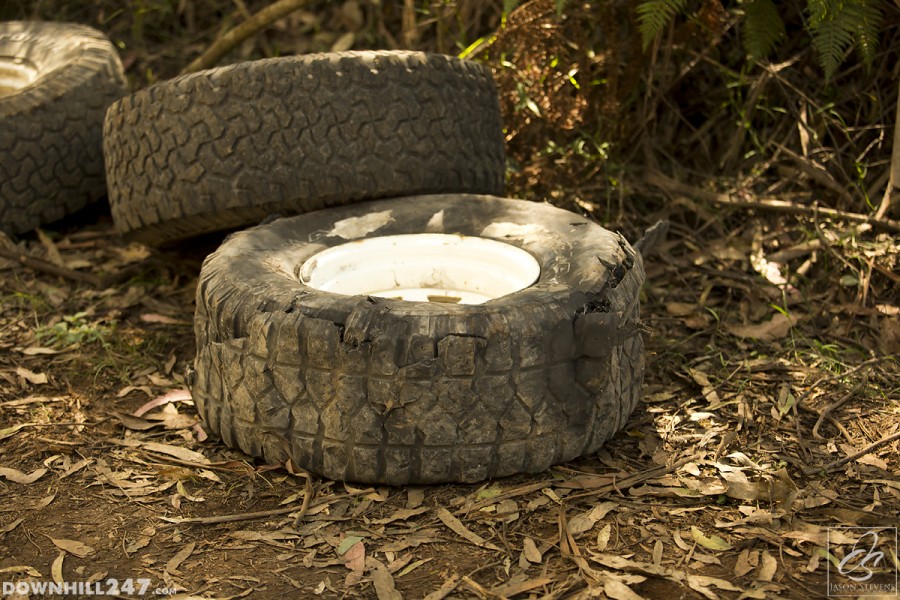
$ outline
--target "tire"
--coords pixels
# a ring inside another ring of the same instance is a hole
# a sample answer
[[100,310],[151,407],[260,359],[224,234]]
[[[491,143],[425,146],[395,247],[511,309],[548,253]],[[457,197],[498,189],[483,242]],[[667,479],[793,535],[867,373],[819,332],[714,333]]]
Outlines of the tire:
[[318,54],[254,61],[191,74],[145,89],[116,103],[109,110],[105,125],[105,148],[112,214],[119,230],[135,240],[154,245],[253,224],[273,214],[284,216],[370,199],[439,192],[502,193],[505,163],[499,106],[490,70],[478,64],[441,55],[385,51]]
[[107,106],[126,93],[126,80],[115,48],[100,32],[85,26],[71,24],[27,22],[0,22],[0,229],[6,233],[17,234],[29,231],[42,224],[57,220],[105,195],[104,168],[102,152],[102,123]]
[[[196,299],[195,329],[197,350],[191,390],[204,424],[231,446],[276,463],[290,457],[297,466],[332,479],[400,485],[475,481],[522,472],[534,472],[594,451],[624,424],[638,401],[643,373],[643,346],[638,318],[640,288],[644,279],[642,258],[623,238],[575,214],[543,204],[484,196],[437,195],[378,201],[282,219],[234,234],[203,264]],[[325,249],[351,240],[424,231],[489,237],[527,250],[541,265],[540,278],[530,287],[479,305],[442,304],[334,294],[305,286],[295,273],[303,262]]]

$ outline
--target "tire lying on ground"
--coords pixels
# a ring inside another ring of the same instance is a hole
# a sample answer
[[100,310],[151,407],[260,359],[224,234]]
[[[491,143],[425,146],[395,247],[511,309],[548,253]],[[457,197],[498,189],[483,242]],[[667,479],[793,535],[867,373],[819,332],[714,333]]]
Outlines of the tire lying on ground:
[[133,239],[154,245],[257,223],[272,214],[288,215],[375,198],[446,192],[502,193],[505,161],[499,104],[490,71],[482,65],[441,55],[384,51],[317,54],[255,61],[195,73],[158,84],[121,100],[110,108],[105,125],[105,148],[111,207],[118,228]]
[[0,22],[0,230],[14,234],[26,232],[42,224],[56,220],[103,196],[105,191],[102,145],[102,125],[106,107],[126,93],[126,82],[121,63],[113,46],[100,32],[86,26],[58,23],[22,22]]
[[[205,425],[231,446],[275,462],[289,457],[299,466],[329,478],[387,484],[469,482],[521,472],[534,472],[593,451],[622,426],[638,401],[643,373],[643,345],[638,318],[640,288],[645,277],[641,255],[625,239],[573,213],[539,203],[470,195],[435,195],[370,202],[283,219],[232,235],[204,263],[197,292],[195,326],[197,346],[192,392]],[[474,245],[474,254],[450,259],[451,250],[401,252],[399,258],[376,248],[419,233],[430,233],[422,241],[451,245],[472,235],[496,250]],[[490,280],[504,280],[505,273],[526,274],[508,288],[524,288],[476,305],[449,303],[468,292],[504,292]],[[394,299],[416,288],[453,287],[457,289],[425,303]],[[530,275],[521,255],[531,256],[541,272]],[[419,281],[403,281],[409,272],[418,273]],[[504,259],[503,248],[518,256]],[[506,267],[504,273],[483,265]]]

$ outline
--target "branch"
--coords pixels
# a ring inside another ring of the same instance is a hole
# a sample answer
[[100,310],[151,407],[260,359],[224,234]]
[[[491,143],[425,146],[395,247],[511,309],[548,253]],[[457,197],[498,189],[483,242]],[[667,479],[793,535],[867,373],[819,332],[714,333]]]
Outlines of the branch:
[[24,252],[8,249],[0,245],[0,256],[11,260],[16,261],[26,267],[36,271],[43,272],[80,282],[85,283],[98,288],[102,287],[102,280],[93,274],[85,273],[62,267],[39,258],[31,256]]
[[772,198],[760,198],[756,200],[740,200],[728,194],[704,190],[678,181],[667,176],[656,170],[648,170],[645,177],[647,183],[667,192],[689,196],[720,205],[738,208],[747,208],[794,214],[813,216],[817,214],[858,223],[867,223],[877,228],[895,233],[900,232],[900,222],[885,218],[856,213],[852,213],[826,207],[810,206],[803,205]]
[[828,464],[822,467],[810,467],[803,470],[804,474],[808,475],[817,474],[826,474],[841,467],[846,464],[874,451],[878,448],[897,440],[900,440],[900,431],[889,436],[883,438],[850,455]]
[[305,5],[312,0],[279,0],[279,1],[263,9],[219,38],[199,57],[181,71],[182,75],[213,67],[229,52],[240,43],[277,21]]
[[881,218],[886,214],[895,195],[900,195],[900,94],[898,96],[894,126],[894,135],[890,168],[890,174],[885,193],[881,203],[875,214],[876,218]]

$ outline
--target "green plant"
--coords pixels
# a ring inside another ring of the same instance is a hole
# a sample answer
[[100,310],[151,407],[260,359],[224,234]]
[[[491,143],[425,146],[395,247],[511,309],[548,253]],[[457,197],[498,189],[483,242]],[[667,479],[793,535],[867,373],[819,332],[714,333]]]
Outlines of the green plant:
[[[855,47],[865,65],[870,67],[875,56],[879,30],[884,19],[885,0],[806,0],[806,26],[811,36],[813,50],[820,66],[829,78],[835,73],[848,50]],[[733,12],[741,19],[743,26],[743,45],[751,60],[762,60],[774,50],[778,42],[786,38],[784,21],[774,0],[740,0]],[[636,11],[643,43],[645,50],[678,15],[687,13],[689,6],[688,0],[642,0]]]
[[35,335],[37,339],[56,347],[66,347],[76,344],[83,344],[99,342],[106,347],[107,339],[112,330],[111,326],[86,320],[87,313],[80,312],[73,315],[64,316],[62,320],[50,326],[41,326],[36,330]]

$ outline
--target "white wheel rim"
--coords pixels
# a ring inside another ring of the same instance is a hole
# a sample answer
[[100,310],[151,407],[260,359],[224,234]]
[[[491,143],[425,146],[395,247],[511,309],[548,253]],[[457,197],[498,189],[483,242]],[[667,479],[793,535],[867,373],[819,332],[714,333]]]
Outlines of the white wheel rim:
[[18,58],[0,56],[0,97],[14,94],[20,89],[29,85],[37,79],[37,69],[24,59]]
[[540,266],[533,256],[520,248],[495,240],[471,236],[440,234],[407,234],[362,239],[326,249],[310,258],[300,267],[299,275],[302,283],[319,290],[346,295],[365,295],[421,302],[479,304],[527,288],[535,282],[540,274]]

